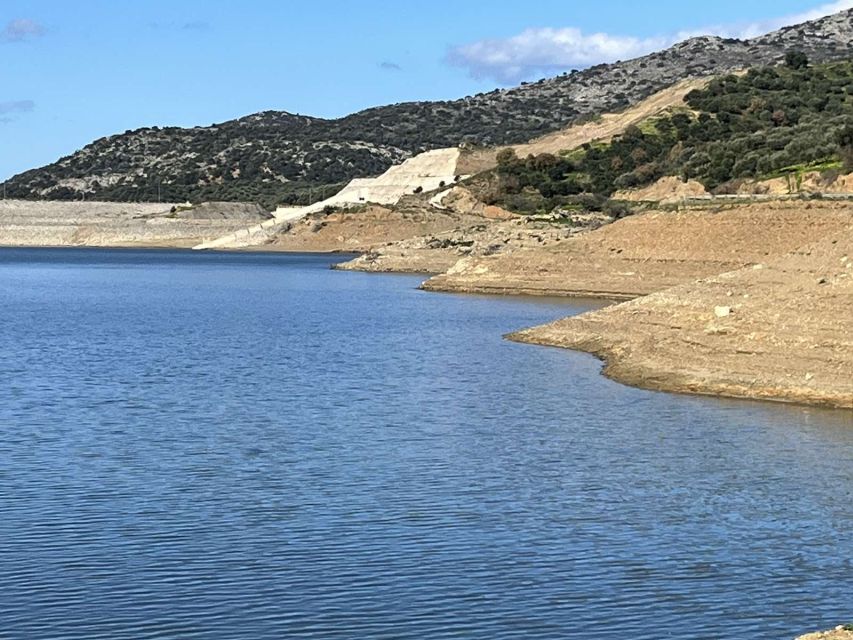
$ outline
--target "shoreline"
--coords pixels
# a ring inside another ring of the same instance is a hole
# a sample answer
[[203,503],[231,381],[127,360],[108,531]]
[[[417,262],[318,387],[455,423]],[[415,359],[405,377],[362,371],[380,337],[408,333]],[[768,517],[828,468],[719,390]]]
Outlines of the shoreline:
[[433,293],[483,295],[515,297],[536,297],[540,298],[553,297],[571,299],[592,299],[610,301],[615,303],[632,300],[642,296],[642,294],[592,290],[533,287],[511,286],[502,287],[498,286],[478,285],[460,287],[431,285],[429,280],[421,284],[419,289]]
[[[846,314],[853,290],[853,250],[850,246],[853,218],[849,212],[816,206],[805,212],[788,206],[771,210],[711,213],[652,213],[633,216],[555,244],[521,248],[490,256],[461,256],[449,270],[436,275],[436,258],[416,244],[407,260],[369,261],[370,252],[339,247],[303,250],[277,243],[199,252],[230,254],[314,254],[329,257],[331,270],[423,276],[420,290],[453,294],[599,300],[614,304],[540,327],[513,331],[505,339],[534,345],[567,348],[591,354],[604,362],[601,374],[619,383],[655,391],[853,410],[853,385],[842,381],[846,374],[853,381],[853,318]],[[0,245],[8,249],[65,249],[191,250],[191,239],[152,241]],[[456,250],[440,249],[437,257],[446,262]],[[715,308],[726,308],[725,314],[715,318]],[[373,268],[357,268],[362,262]]]
[[846,230],[767,262],[683,284],[606,308],[508,334],[506,339],[538,345],[567,348],[592,354],[604,362],[603,375],[629,386],[668,392],[779,402],[853,411],[853,315],[849,314],[853,300],[853,225]]
[[[348,251],[325,251],[267,250],[257,247],[248,252],[245,248],[224,248],[197,250],[190,246],[184,245],[127,244],[105,245],[6,245],[0,244],[0,251],[9,250],[101,250],[109,251],[119,250],[137,250],[163,252],[169,252],[173,251],[197,255],[247,255],[254,254],[293,255],[340,256],[344,260],[350,257],[357,257],[359,253]],[[431,274],[422,274],[426,276]]]
[[538,347],[567,350],[589,355],[597,359],[603,365],[599,374],[616,383],[641,390],[688,396],[768,403],[814,408],[833,411],[853,411],[853,402],[845,399],[839,401],[817,397],[780,397],[777,390],[767,389],[763,392],[752,387],[749,392],[738,393],[734,391],[738,385],[727,386],[723,383],[703,385],[683,374],[674,371],[666,372],[658,369],[642,371],[638,368],[632,367],[629,360],[622,358],[615,344],[602,346],[596,345],[591,342],[574,342],[565,344],[531,336],[525,333],[527,330],[523,329],[503,335],[507,341]]

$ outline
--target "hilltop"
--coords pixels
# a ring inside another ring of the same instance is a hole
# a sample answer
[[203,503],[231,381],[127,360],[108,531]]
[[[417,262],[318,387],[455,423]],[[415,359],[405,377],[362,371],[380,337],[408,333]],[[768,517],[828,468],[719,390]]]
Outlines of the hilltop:
[[14,198],[76,199],[82,197],[112,200],[255,200],[270,206],[281,203],[296,204],[323,199],[353,178],[374,175],[424,150],[467,144],[489,146],[517,144],[557,131],[578,120],[624,109],[681,80],[723,74],[739,69],[780,63],[793,48],[817,62],[853,57],[853,9],[821,19],[787,28],[750,40],[697,37],[641,58],[568,73],[508,90],[497,90],[453,101],[403,103],[370,109],[334,121],[270,110],[208,127],[178,128],[145,128],[99,139],[81,150],[50,165],[23,173],[7,181],[7,193]]

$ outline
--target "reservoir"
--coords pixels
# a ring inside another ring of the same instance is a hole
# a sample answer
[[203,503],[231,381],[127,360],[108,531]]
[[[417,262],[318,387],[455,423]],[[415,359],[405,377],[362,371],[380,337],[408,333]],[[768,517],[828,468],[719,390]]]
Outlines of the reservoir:
[[600,376],[600,363],[589,355],[506,342],[502,334],[593,308],[593,301],[443,295],[419,291],[420,278],[330,271],[335,256],[140,250],[1,249],[0,271],[0,638],[92,639],[97,638],[377,638],[780,639],[850,621],[853,609],[853,417],[850,412],[657,393],[628,388]]

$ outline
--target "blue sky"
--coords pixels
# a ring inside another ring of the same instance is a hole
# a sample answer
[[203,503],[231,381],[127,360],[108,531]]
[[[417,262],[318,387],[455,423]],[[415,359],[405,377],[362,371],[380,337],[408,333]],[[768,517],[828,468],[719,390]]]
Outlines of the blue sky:
[[0,181],[20,171],[54,161],[99,137],[143,126],[210,124],[262,110],[275,109],[327,117],[340,116],[370,106],[409,100],[448,99],[611,59],[632,57],[694,33],[713,32],[729,35],[748,35],[853,5],[853,0],[716,0],[712,2],[609,0],[536,0],[528,3],[485,0],[414,2],[389,1],[155,0],[132,2],[109,0],[3,0],[0,6]]

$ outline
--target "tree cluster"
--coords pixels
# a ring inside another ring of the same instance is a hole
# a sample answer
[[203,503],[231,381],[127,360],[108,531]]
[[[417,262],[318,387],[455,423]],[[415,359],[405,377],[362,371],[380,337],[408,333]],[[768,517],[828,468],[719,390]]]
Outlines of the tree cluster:
[[518,159],[511,151],[502,152],[497,161],[501,192],[509,196],[533,189],[545,199],[588,192],[610,197],[616,190],[645,186],[668,174],[698,180],[710,189],[725,190],[734,180],[765,178],[811,167],[843,162],[847,171],[853,171],[853,63],[845,62],[810,66],[803,55],[793,52],[785,66],[756,68],[741,76],[730,75],[715,79],[706,88],[688,93],[684,106],[629,128],[609,143],[590,144],[563,156],[544,155]]

